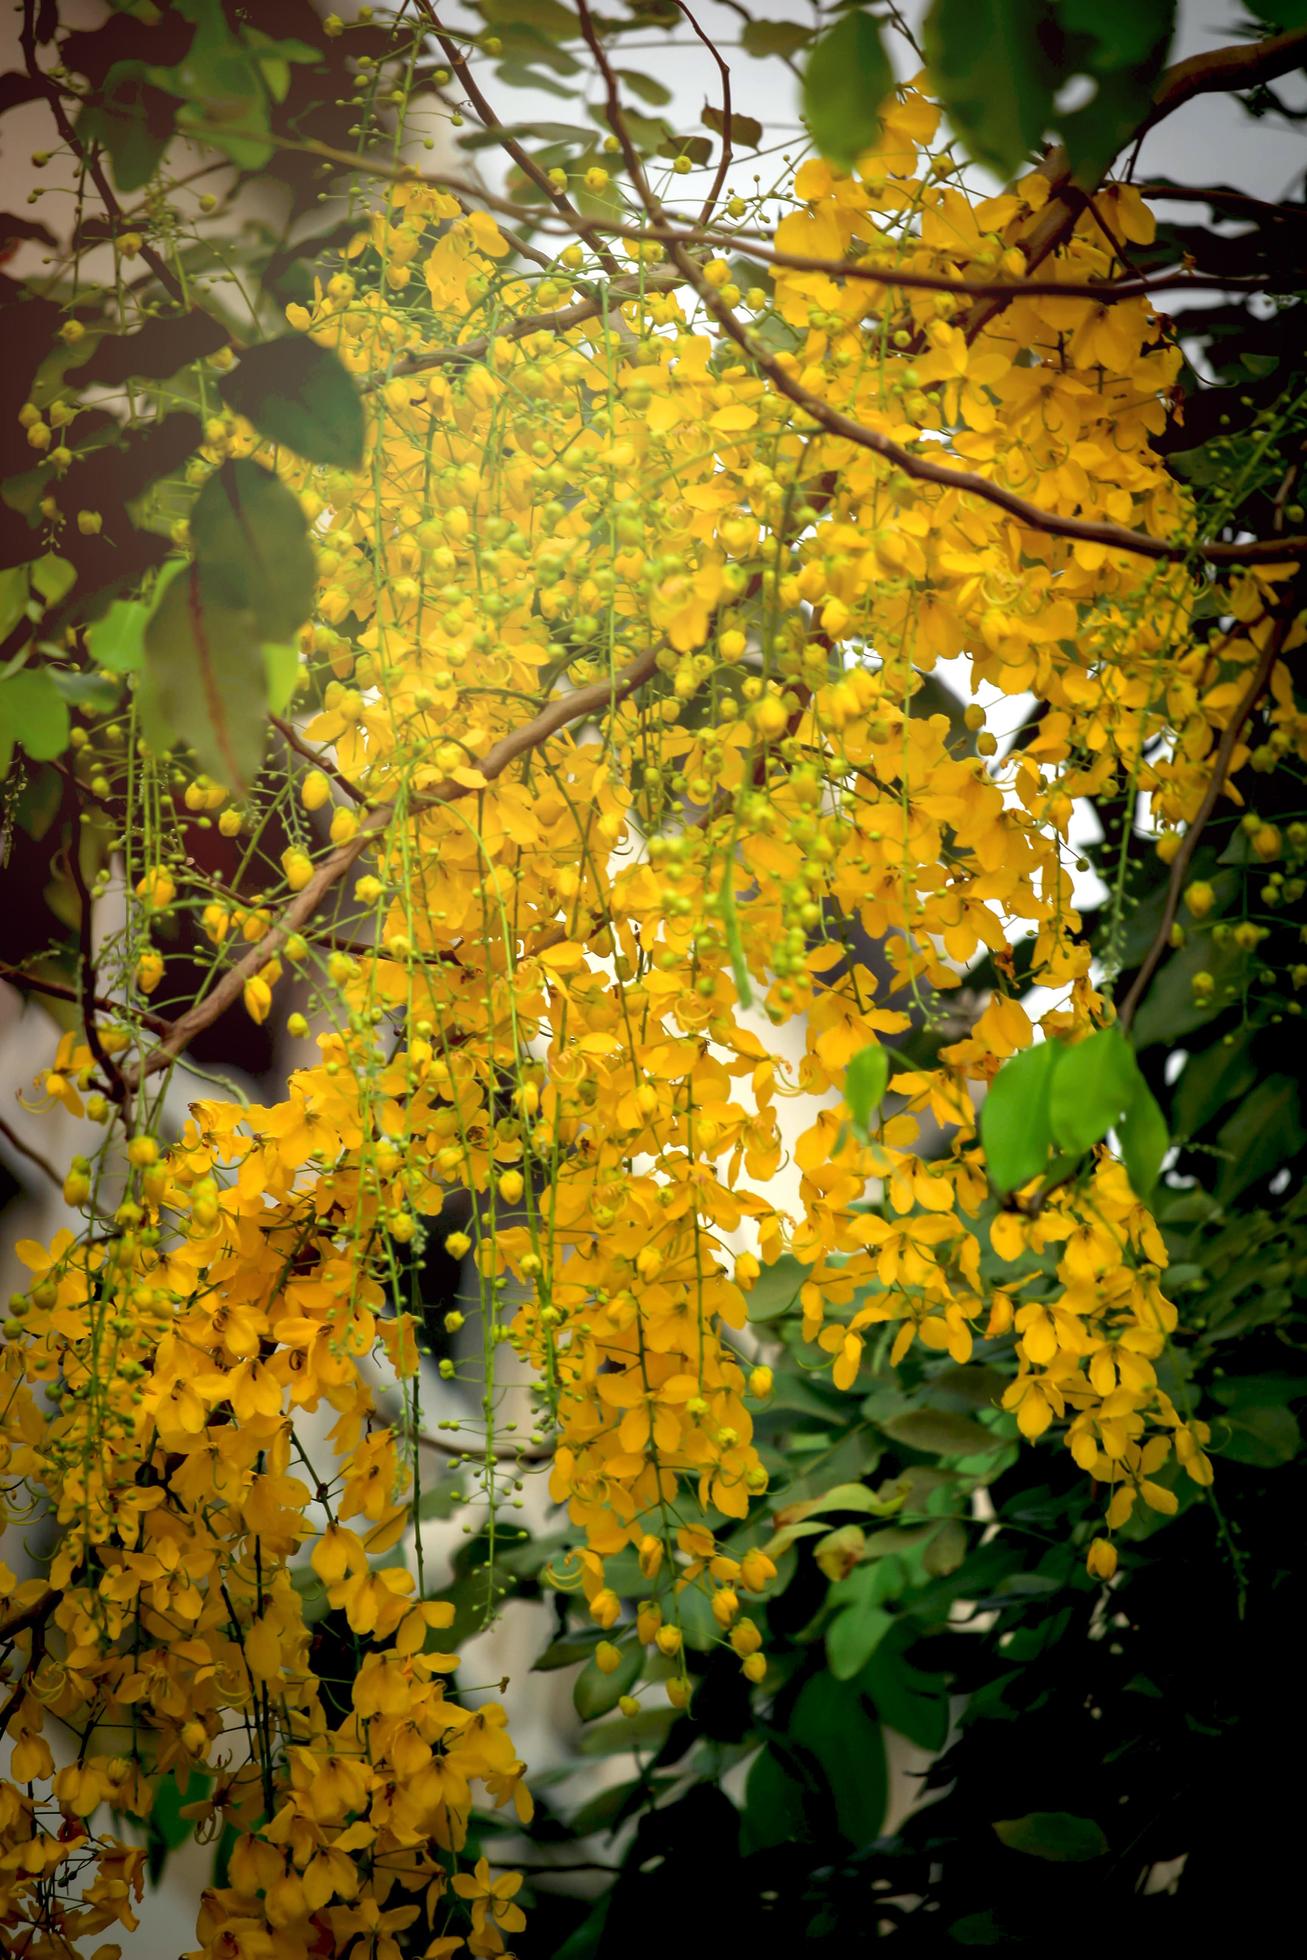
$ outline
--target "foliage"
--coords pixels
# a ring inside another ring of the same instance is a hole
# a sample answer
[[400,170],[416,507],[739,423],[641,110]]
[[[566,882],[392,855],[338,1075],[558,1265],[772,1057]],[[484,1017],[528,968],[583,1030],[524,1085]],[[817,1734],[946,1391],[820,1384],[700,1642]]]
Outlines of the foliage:
[[[695,1901],[697,1945],[753,1935],[769,1951],[1046,1942],[1050,1914],[1094,1891],[1118,1914],[1211,1930],[1213,1822],[1200,1791],[1256,1782],[1249,1713],[1269,1733],[1297,1594],[1274,1520],[1298,1469],[1305,1241],[1298,1071],[1282,1037],[1299,1013],[1306,852],[1300,470],[1307,415],[1296,291],[1304,210],[1206,186],[1209,227],[1167,222],[1111,161],[1142,127],[1197,91],[1232,86],[1262,109],[1307,46],[1302,31],[1241,41],[1201,70],[1167,67],[1172,8],[934,4],[923,72],[895,82],[887,29],[865,8],[829,7],[818,29],[746,18],[745,54],[795,68],[811,143],[746,196],[737,153],[772,149],[704,46],[721,98],[689,131],[627,37],[702,30],[680,1],[479,0],[471,33],[426,4],[379,20],[176,0],[75,29],[29,1],[3,109],[42,108],[75,228],[7,218],[10,239],[49,257],[0,291],[16,331],[0,380],[0,725],[8,848],[37,901],[5,924],[6,974],[64,1028],[33,1100],[86,1126],[70,1165],[18,1144],[61,1189],[68,1226],[16,1249],[30,1276],[8,1308],[0,1464],[7,1520],[44,1549],[35,1572],[0,1567],[8,1778],[0,1787],[0,1926],[29,1960],[135,1925],[133,1901],[192,1835],[217,1847],[196,1927],[202,1957],[496,1955],[516,1936],[568,1960],[646,1950],[669,1879]],[[603,1788],[528,1770],[509,1737],[533,1683],[472,1704],[455,1653],[508,1598],[552,1601],[557,1629],[537,1668],[570,1668],[583,1757],[621,1761]],[[271,1030],[315,1046],[256,1104],[208,1063],[272,1064]],[[919,1750],[928,1801],[893,1823],[890,1735]],[[418,1526],[463,1510],[467,1537],[448,1572],[427,1563]],[[534,1380],[530,1435],[503,1424],[506,1349]],[[578,1899],[547,1877],[558,1845],[614,1882]],[[785,1100],[813,1096],[783,1198]],[[1156,303],[1217,286],[1223,298],[1190,323]],[[521,1491],[540,1465],[553,1511],[527,1530]],[[516,112],[524,88],[563,99],[574,123]],[[1188,1855],[1180,1889],[1151,1900],[1150,1873]],[[1104,839],[1083,858],[1070,827],[1091,809]],[[489,150],[508,172],[503,196],[474,181]],[[1092,857],[1102,903],[1076,902]]]

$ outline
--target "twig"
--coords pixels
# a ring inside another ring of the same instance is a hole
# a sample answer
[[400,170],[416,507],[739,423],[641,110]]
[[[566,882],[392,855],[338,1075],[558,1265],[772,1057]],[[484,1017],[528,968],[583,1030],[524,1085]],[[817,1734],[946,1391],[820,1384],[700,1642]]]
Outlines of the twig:
[[[77,1004],[83,999],[80,990],[66,984],[52,981],[33,974],[24,969],[0,963],[0,978],[20,990],[24,990]],[[96,995],[92,1004],[98,1010],[108,1012],[128,1012],[137,1021],[155,1031],[166,1031],[169,1025],[165,1017]]]
[[370,807],[371,800],[366,793],[348,779],[332,762],[315,750],[302,739],[292,724],[276,714],[270,714],[269,719],[290,748],[331,778],[345,794],[357,804]]

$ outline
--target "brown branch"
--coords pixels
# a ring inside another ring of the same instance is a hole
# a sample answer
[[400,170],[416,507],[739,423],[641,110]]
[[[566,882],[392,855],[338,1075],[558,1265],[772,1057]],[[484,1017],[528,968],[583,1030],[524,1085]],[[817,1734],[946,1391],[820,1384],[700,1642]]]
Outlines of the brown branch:
[[1170,939],[1171,931],[1177,917],[1185,880],[1198,843],[1224,789],[1234,751],[1244,727],[1266,689],[1296,615],[1297,588],[1290,588],[1284,610],[1280,612],[1259,658],[1248,686],[1222,733],[1216,752],[1213,770],[1201,802],[1172,863],[1161,922],[1119,1012],[1119,1024],[1127,1033]]
[[[145,1077],[171,1065],[194,1037],[212,1024],[241,996],[245,982],[278,953],[288,938],[312,917],[325,897],[393,818],[393,804],[371,807],[354,837],[338,846],[324,859],[302,890],[293,897],[280,918],[251,950],[224,974],[213,990],[172,1023],[164,1036],[124,1078],[127,1089],[132,1092]],[[486,782],[494,781],[515,760],[570,723],[590,717],[605,708],[615,708],[655,672],[655,659],[652,650],[617,676],[578,689],[548,704],[534,719],[501,738],[476,766]],[[459,800],[475,792],[475,787],[448,780],[440,788],[412,802],[414,812]]]
[[[25,990],[75,1004],[81,1003],[82,995],[79,989],[32,974],[26,970],[0,962],[0,980],[6,981],[20,991]],[[166,1030],[169,1025],[165,1017],[96,995],[91,1003],[98,1011],[130,1013],[135,1020],[155,1031]]]

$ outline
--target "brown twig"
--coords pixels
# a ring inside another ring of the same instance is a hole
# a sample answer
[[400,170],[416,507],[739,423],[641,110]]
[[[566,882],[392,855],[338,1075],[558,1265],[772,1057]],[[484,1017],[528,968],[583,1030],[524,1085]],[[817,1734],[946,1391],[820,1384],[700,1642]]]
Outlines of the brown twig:
[[[0,963],[0,980],[6,981],[20,991],[24,990],[76,1004],[80,1003],[82,995],[79,989],[34,975],[24,969]],[[97,1010],[105,1012],[129,1012],[133,1019],[155,1031],[166,1030],[169,1024],[165,1017],[96,995],[92,1004]]]
[[357,804],[368,807],[371,801],[367,794],[345,776],[335,764],[315,750],[301,738],[292,724],[276,714],[270,714],[269,719],[290,748],[332,779],[345,794]]
[[1171,867],[1162,919],[1118,1015],[1121,1026],[1127,1033],[1168,943],[1177,916],[1184,884],[1196,847],[1224,788],[1233,753],[1243,729],[1268,684],[1297,612],[1291,591],[1289,604],[1278,616],[1255,667],[1251,681],[1220,737],[1211,775],[1200,806],[1188,828]]
[[[129,1093],[145,1077],[169,1066],[196,1035],[211,1025],[241,996],[245,982],[278,953],[289,937],[311,918],[325,897],[394,817],[392,804],[371,807],[353,838],[334,848],[265,936],[219,980],[213,991],[181,1015],[124,1080]],[[618,705],[655,672],[655,659],[652,650],[617,676],[582,687],[548,704],[534,719],[501,738],[476,766],[485,782],[493,781],[518,758],[567,725]],[[414,812],[459,800],[476,792],[474,787],[450,780],[412,804]]]

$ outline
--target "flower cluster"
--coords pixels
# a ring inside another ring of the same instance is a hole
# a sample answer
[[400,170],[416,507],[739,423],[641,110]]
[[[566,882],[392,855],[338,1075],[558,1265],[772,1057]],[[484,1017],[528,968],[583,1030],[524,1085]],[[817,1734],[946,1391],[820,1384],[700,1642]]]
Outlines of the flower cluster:
[[[1247,677],[1271,648],[1284,567],[1244,572],[1220,594],[1231,624],[1218,646],[1197,631],[1196,513],[1154,449],[1181,357],[1148,299],[1018,292],[977,324],[940,281],[1021,276],[1023,237],[1050,193],[1037,172],[998,198],[971,197],[936,163],[936,109],[908,89],[853,175],[804,162],[748,291],[723,250],[678,281],[654,236],[618,247],[620,284],[593,236],[528,280],[493,218],[411,178],[392,185],[290,325],[338,354],[367,396],[370,453],[358,475],[275,457],[312,521],[320,588],[302,643],[300,742],[321,760],[291,784],[270,769],[245,798],[195,778],[179,800],[248,848],[262,885],[252,897],[174,846],[170,818],[124,842],[136,902],[103,964],[155,1005],[168,997],[169,921],[192,915],[218,962],[249,957],[244,1007],[261,1024],[295,995],[291,1034],[325,1029],[276,1105],[199,1100],[180,1139],[160,1141],[146,1020],[106,1028],[129,1085],[125,1188],[109,1197],[107,1151],[78,1158],[65,1191],[84,1227],[22,1250],[32,1281],[10,1306],[0,1467],[11,1515],[46,1507],[59,1527],[47,1579],[5,1583],[14,1759],[0,1794],[0,1925],[30,1960],[132,1918],[144,1854],[95,1823],[100,1808],[143,1819],[160,1775],[206,1779],[188,1814],[229,1848],[198,1925],[203,1960],[503,1952],[523,1915],[470,1836],[473,1793],[531,1814],[502,1709],[448,1694],[450,1606],[391,1558],[413,1518],[420,1375],[412,1275],[432,1238],[471,1267],[480,1298],[485,1431],[468,1444],[492,1522],[508,1499],[495,1433],[497,1351],[526,1356],[538,1382],[534,1436],[572,1535],[552,1577],[585,1593],[610,1668],[637,1644],[675,1706],[687,1702],[681,1624],[700,1601],[751,1682],[766,1678],[762,1633],[747,1609],[771,1579],[752,1417],[771,1381],[747,1330],[751,1291],[788,1256],[814,1364],[853,1390],[873,1335],[896,1364],[916,1340],[964,1365],[981,1337],[1016,1358],[995,1424],[1058,1437],[1105,1495],[1089,1569],[1109,1578],[1131,1506],[1176,1507],[1164,1464],[1207,1482],[1206,1430],[1158,1382],[1175,1315],[1159,1231],[1108,1148],[1036,1205],[990,1189],[975,1109],[1001,1063],[1036,1039],[1012,966],[1055,997],[1041,1033],[1076,1041],[1111,1018],[1074,905],[1068,828],[1077,796],[1147,796],[1166,837],[1193,820]],[[1110,279],[1153,222],[1135,189],[1116,184],[1091,201],[1047,272],[1071,286]],[[984,959],[998,980],[986,1007],[924,1067],[892,1049]],[[951,716],[931,688],[950,662],[987,701],[1034,697],[1027,737],[1000,760],[980,700]],[[838,1101],[851,1060],[889,1045],[889,1105],[867,1130]],[[1276,666],[1267,754],[1307,759],[1307,723]],[[795,1147],[798,1205],[778,1202],[782,1098],[817,1099]],[[1178,547],[1153,559],[1057,530],[1088,514]],[[102,1058],[70,1046],[43,1090],[80,1114]],[[229,410],[207,423],[203,466],[270,450]],[[348,897],[338,918],[278,924],[324,866]],[[157,812],[171,764],[130,743],[115,751]],[[1050,528],[946,478],[954,471],[1033,502]],[[327,1414],[327,1457],[310,1463],[302,1417]],[[880,453],[867,434],[944,470],[921,478]],[[77,1735],[75,1760],[56,1769],[47,1730]],[[800,1059],[780,1060],[766,1030],[790,1024]],[[406,1411],[386,1420],[378,1377]]]

